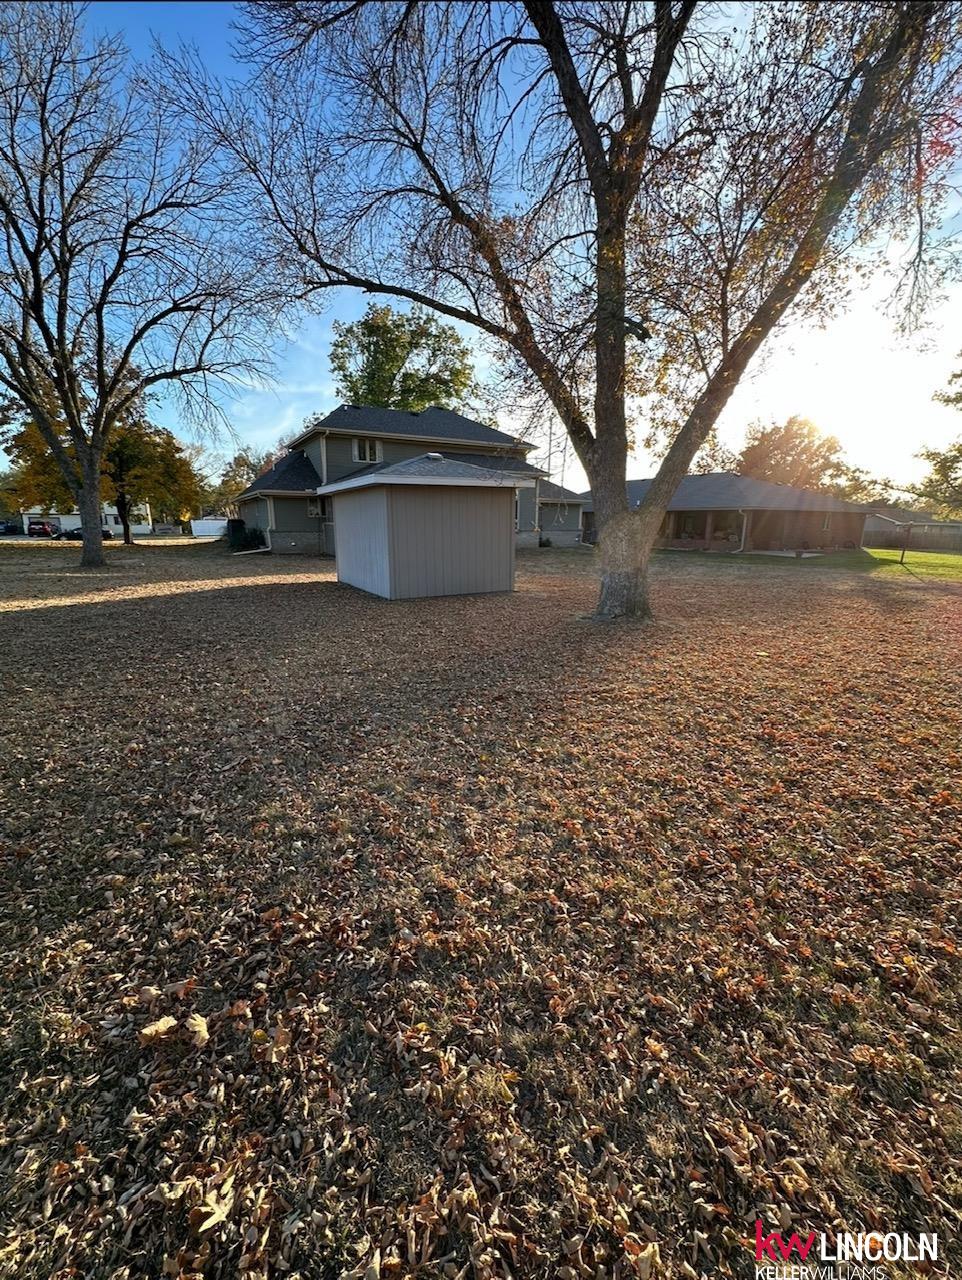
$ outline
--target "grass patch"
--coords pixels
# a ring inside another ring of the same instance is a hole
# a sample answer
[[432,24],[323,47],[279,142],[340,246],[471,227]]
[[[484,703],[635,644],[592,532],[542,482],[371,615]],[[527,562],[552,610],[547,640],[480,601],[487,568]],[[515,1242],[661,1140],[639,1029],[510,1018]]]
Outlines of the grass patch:
[[821,573],[825,572],[866,573],[913,577],[923,580],[962,582],[962,554],[908,550],[904,564],[899,564],[900,550],[862,548],[854,550],[800,558],[760,554],[730,555],[692,551],[662,550],[655,553],[655,559],[677,563],[690,560],[705,565],[734,565],[751,568],[782,568],[787,572]]

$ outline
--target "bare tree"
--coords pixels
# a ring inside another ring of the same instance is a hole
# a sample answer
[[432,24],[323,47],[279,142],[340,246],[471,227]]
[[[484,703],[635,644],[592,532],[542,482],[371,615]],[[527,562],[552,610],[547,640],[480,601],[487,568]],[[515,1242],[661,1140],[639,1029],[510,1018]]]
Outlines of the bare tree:
[[[345,286],[408,300],[474,326],[557,412],[591,481],[601,534],[602,578],[598,617],[649,616],[647,560],[667,503],[753,356],[803,293],[817,308],[837,287],[856,221],[898,223],[909,197],[922,204],[946,155],[924,174],[894,161],[945,121],[945,105],[958,76],[959,10],[955,3],[699,5],[693,0],[418,4],[264,0],[247,6],[246,47],[257,68],[256,94],[221,91],[184,58],[174,61],[178,99],[247,173],[258,192],[263,234],[273,240],[279,261],[299,260],[307,295]],[[633,394],[675,409],[671,445],[640,509],[628,510],[625,483]]]
[[230,185],[222,166],[214,165],[212,143],[185,136],[167,121],[148,90],[128,76],[126,53],[117,41],[84,42],[78,9],[69,4],[0,4],[0,385],[18,399],[41,432],[77,502],[83,529],[83,565],[103,564],[100,506],[101,461],[112,431],[129,407],[154,389],[171,384],[184,393],[186,409],[203,414],[213,407],[216,381],[262,360],[263,321],[275,313],[279,299],[274,274],[233,236],[222,218]]

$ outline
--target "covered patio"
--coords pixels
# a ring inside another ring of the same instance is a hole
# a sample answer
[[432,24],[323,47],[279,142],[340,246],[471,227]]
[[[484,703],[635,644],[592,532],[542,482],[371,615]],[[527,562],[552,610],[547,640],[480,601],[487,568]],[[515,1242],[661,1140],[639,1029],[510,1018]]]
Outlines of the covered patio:
[[[730,553],[760,551],[778,552],[811,551],[827,552],[860,547],[868,508],[849,502],[830,493],[774,483],[732,473],[711,473],[684,477],[676,491],[661,524],[656,544],[659,548]],[[650,480],[627,481],[628,505],[636,507],[642,502]],[[594,509],[588,493],[585,497],[584,541],[596,541]]]

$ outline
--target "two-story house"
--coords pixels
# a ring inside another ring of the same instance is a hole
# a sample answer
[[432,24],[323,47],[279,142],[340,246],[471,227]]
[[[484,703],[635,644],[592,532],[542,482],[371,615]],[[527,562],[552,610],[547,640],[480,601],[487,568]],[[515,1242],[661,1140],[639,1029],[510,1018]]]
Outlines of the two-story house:
[[369,469],[418,457],[428,451],[441,453],[444,458],[535,479],[535,486],[517,490],[516,541],[518,546],[537,546],[540,539],[549,539],[554,546],[571,545],[580,540],[582,498],[546,480],[545,473],[526,460],[533,445],[440,406],[415,413],[372,406],[343,405],[325,417],[317,419],[290,444],[288,453],[260,476],[236,499],[237,512],[248,528],[260,529],[273,552],[334,555],[335,543],[331,500],[317,494],[317,489]]

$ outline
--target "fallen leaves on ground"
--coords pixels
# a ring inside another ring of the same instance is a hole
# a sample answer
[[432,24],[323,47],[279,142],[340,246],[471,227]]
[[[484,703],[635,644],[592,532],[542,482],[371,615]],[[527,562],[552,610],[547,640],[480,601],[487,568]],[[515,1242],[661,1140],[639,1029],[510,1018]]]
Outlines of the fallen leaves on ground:
[[110,574],[80,583],[65,553],[37,553],[2,584],[18,605],[3,616],[7,704],[3,780],[2,1174],[0,1273],[20,1277],[278,1277],[667,1278],[750,1274],[756,1217],[771,1229],[939,1231],[939,1274],[949,1275],[962,1198],[959,869],[962,864],[962,601],[957,590],[719,564],[687,568],[679,556],[658,565],[655,628],[585,624],[594,590],[586,553],[521,555],[521,589],[514,596],[388,603],[337,586],[323,561],[223,557],[179,549],[117,554]]

